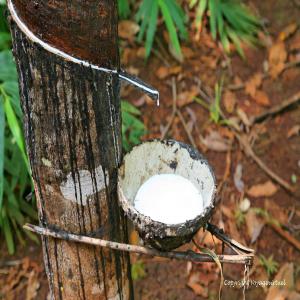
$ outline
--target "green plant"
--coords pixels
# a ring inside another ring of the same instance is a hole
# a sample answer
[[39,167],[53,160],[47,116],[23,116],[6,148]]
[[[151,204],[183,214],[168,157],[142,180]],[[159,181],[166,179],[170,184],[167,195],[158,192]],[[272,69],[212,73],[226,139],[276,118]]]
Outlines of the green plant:
[[211,105],[210,110],[210,117],[213,122],[217,124],[220,122],[221,118],[220,115],[221,117],[220,110],[221,112],[220,105],[222,96],[223,80],[223,78],[220,83],[216,83],[215,86],[215,97],[214,101]]
[[[21,121],[22,117],[22,112],[20,107],[16,69],[10,48],[11,42],[7,25],[4,18],[0,18],[0,101],[0,229],[3,233],[5,238],[9,253],[12,254],[15,250],[15,235],[22,246],[25,242],[24,233],[33,240],[38,241],[37,237],[31,233],[21,229],[24,223],[30,219],[37,219],[37,214],[32,205],[34,201],[28,202],[24,200],[26,195],[32,190],[31,181],[30,170],[26,153],[22,131]],[[0,5],[0,15],[4,10],[4,6]]]
[[234,214],[235,220],[237,224],[238,228],[239,227],[245,223],[245,215],[240,209],[236,209]]
[[186,17],[184,12],[181,7],[177,4],[176,0],[142,0],[138,11],[135,17],[137,22],[141,24],[140,30],[138,36],[138,41],[141,42],[146,34],[145,49],[146,47],[146,58],[150,55],[154,39],[155,34],[157,29],[157,25],[160,13],[167,28],[169,35],[171,44],[175,54],[181,59],[182,55],[179,41],[178,32],[183,39],[186,39],[188,35],[185,25]]
[[138,261],[134,263],[133,263],[131,267],[131,269],[132,279],[135,280],[141,279],[145,277],[146,275],[144,263],[142,261]]
[[261,265],[266,271],[269,277],[273,275],[273,274],[277,272],[279,265],[273,258],[273,255],[269,256],[269,258],[266,258],[264,255],[260,255],[259,260],[259,261]]
[[198,97],[195,97],[194,100],[199,104],[209,111],[210,115],[210,121],[211,121],[216,124],[224,125],[228,125],[230,122],[229,120],[225,119],[222,118],[221,105],[222,96],[223,82],[223,77],[220,82],[215,84],[215,96],[212,103],[209,104],[205,102],[205,101]]
[[128,102],[126,101],[122,101],[121,103],[122,115],[122,134],[123,146],[125,151],[129,151],[132,146],[138,144],[140,141],[141,136],[143,136],[146,132],[145,126],[144,125],[138,118],[141,114],[141,112],[135,107]]
[[118,0],[118,10],[120,18],[124,19],[128,17],[130,13],[130,9],[129,0]]
[[219,37],[225,51],[229,53],[230,51],[230,43],[232,42],[240,55],[244,58],[244,53],[240,42],[244,42],[249,45],[257,44],[257,32],[261,27],[261,23],[257,17],[252,14],[248,8],[238,0],[190,0],[190,8],[196,7],[196,13],[195,24],[198,29],[198,34],[201,30],[204,17],[209,18],[209,25],[212,37],[215,41]]

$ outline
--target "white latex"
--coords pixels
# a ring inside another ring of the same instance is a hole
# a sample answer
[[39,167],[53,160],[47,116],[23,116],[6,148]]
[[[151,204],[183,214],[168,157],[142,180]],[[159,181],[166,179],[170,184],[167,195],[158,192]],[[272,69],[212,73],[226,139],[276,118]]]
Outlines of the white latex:
[[166,224],[178,224],[194,218],[203,212],[204,206],[203,199],[200,193],[194,185],[187,179],[179,175],[173,174],[160,174],[158,175],[154,175],[141,185],[136,195],[134,203],[136,209],[141,213],[151,218],[152,220],[159,221]]

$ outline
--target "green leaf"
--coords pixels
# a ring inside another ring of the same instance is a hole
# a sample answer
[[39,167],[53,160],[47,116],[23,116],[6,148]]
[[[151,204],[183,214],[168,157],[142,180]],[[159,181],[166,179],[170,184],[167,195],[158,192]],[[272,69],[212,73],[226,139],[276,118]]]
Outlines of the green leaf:
[[11,102],[14,110],[19,119],[22,119],[23,116],[22,111],[20,105],[19,91],[18,82],[14,81],[5,81],[2,85],[2,87],[7,95],[11,96]]
[[17,73],[16,68],[11,51],[9,50],[5,50],[1,52],[0,53],[0,67],[1,65],[0,72],[0,81],[17,81]]
[[139,22],[142,20],[139,33],[137,38],[138,42],[141,42],[144,36],[147,26],[149,22],[149,12],[152,6],[153,0],[149,0],[147,1],[143,1],[135,17],[136,21]]
[[154,37],[155,31],[156,33],[158,14],[158,1],[156,0],[154,0],[151,9],[150,14],[149,25],[147,30],[145,47],[146,49],[146,57],[149,57],[152,48]]
[[139,279],[141,279],[145,277],[146,275],[144,263],[142,261],[138,261],[133,264],[132,263],[131,269],[132,279],[135,281]]
[[[197,4],[198,0],[191,0],[189,4],[189,8],[192,8]],[[200,1],[201,3],[201,0]]]
[[207,1],[209,0],[200,0],[199,4],[196,11],[196,22],[195,22],[197,27],[199,27],[201,25],[204,13],[207,7]]
[[32,207],[34,206],[31,205],[21,198],[19,199],[20,205],[20,209],[30,217],[35,220],[39,220],[38,219],[37,211]]
[[176,25],[181,35],[184,39],[187,39],[188,35],[185,24],[184,23],[185,19],[185,15],[181,8],[177,5],[176,1],[172,0],[165,0],[165,2]]
[[17,119],[13,109],[11,105],[10,99],[11,98],[7,96],[4,101],[4,105],[7,122],[10,129],[22,154],[24,160],[28,166],[28,168],[29,168],[27,156],[25,151],[24,140],[23,142],[23,137],[20,126]]
[[159,5],[161,9],[163,17],[167,27],[170,37],[171,42],[175,51],[178,56],[182,57],[182,55],[177,33],[172,17],[169,12],[168,8],[163,0],[158,0]]
[[0,94],[0,210],[1,212],[3,197],[3,189],[4,171],[4,152],[5,132],[5,119],[3,98]]
[[237,34],[232,30],[228,29],[227,31],[229,36],[236,48],[236,49],[240,55],[241,57],[245,59],[245,57],[243,49],[242,49],[240,40]]
[[9,254],[11,255],[15,252],[15,248],[13,236],[11,226],[8,218],[6,214],[5,215],[5,210],[3,210],[2,219],[2,226],[8,249]]
[[217,34],[217,11],[218,7],[217,6],[219,1],[217,0],[209,0],[209,6],[208,4],[209,9],[210,17],[209,17],[211,33],[214,40],[216,40]]
[[140,142],[140,138],[146,133],[146,130],[144,124],[136,117],[141,114],[139,110],[135,107],[126,101],[122,101],[121,103],[122,113],[122,134],[123,146],[125,150],[125,151],[129,151],[132,145],[136,145]]
[[6,5],[6,1],[4,0],[0,0],[0,31],[3,32],[9,32],[9,31],[6,18],[4,17],[5,15]]
[[127,18],[129,16],[130,12],[129,4],[128,0],[118,0],[118,6],[119,16],[122,18]]
[[11,41],[11,37],[9,33],[5,32],[0,32],[0,50],[9,49],[10,47]]
[[137,108],[128,102],[126,101],[121,101],[121,109],[123,112],[127,112],[131,114],[138,115],[142,114],[141,113]]
[[24,233],[33,241],[37,244],[40,244],[40,241],[36,234],[33,233],[29,231],[24,229]]

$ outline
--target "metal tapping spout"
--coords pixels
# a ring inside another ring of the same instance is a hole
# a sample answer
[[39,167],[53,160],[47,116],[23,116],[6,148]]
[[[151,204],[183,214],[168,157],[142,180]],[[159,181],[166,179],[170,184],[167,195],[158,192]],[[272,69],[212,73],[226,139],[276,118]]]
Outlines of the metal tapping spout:
[[157,106],[159,106],[159,91],[143,81],[139,78],[128,73],[122,70],[117,74],[119,74],[119,78],[124,81],[125,81],[139,89],[148,95],[155,101],[157,102]]

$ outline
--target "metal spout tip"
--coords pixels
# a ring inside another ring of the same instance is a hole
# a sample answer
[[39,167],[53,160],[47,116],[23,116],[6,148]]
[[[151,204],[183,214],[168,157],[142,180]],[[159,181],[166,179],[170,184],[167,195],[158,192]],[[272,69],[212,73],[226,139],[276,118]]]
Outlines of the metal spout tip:
[[148,84],[144,82],[140,79],[127,73],[122,70],[119,73],[119,78],[124,81],[134,86],[139,89],[145,93],[158,104],[156,105],[159,106],[159,91]]

